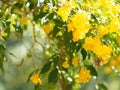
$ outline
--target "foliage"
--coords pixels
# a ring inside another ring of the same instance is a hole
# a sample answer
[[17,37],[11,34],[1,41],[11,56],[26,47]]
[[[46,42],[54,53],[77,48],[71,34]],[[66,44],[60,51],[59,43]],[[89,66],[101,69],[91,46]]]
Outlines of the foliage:
[[[84,83],[88,83],[95,75],[96,79],[99,75],[98,69],[106,64],[105,68],[108,66],[113,67],[114,65],[119,72],[118,64],[112,62],[119,62],[120,46],[120,9],[119,0],[1,0],[0,3],[0,67],[2,71],[4,71],[3,66],[4,60],[6,60],[5,52],[4,51],[6,47],[6,42],[9,37],[14,33],[17,38],[22,38],[23,33],[31,26],[33,31],[34,42],[31,47],[30,50],[34,47],[36,43],[40,44],[43,48],[44,52],[46,56],[46,62],[41,70],[41,68],[34,69],[34,72],[31,73],[28,79],[28,83],[30,79],[35,84],[35,89],[37,90],[41,84],[43,84],[40,78],[41,75],[48,74],[48,83],[52,83],[54,84],[61,83],[61,87],[66,90],[70,87],[74,90]],[[37,30],[42,30],[46,33],[46,37],[49,38],[49,43],[50,47],[46,49],[44,45],[40,41],[37,37]],[[102,83],[104,82],[99,81],[98,86],[102,90],[107,90],[107,87]],[[114,61],[113,58],[118,58]],[[40,28],[35,28],[38,26]]]

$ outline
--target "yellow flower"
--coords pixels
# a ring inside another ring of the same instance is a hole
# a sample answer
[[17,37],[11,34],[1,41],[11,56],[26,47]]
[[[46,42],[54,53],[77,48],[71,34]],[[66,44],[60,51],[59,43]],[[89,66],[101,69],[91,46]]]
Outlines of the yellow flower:
[[116,55],[112,57],[111,57],[109,65],[111,66],[109,67],[115,67],[116,70],[120,71],[120,55]]
[[84,69],[86,68],[81,68],[81,69],[78,75],[79,75],[76,81],[80,83],[85,83],[89,82],[90,78],[91,80],[90,70]]
[[36,73],[30,77],[30,80],[35,84],[41,84],[42,82],[39,77],[39,73]]
[[112,71],[110,67],[108,66],[106,67],[105,68],[105,72],[109,73],[110,72]]
[[120,45],[120,36],[117,36],[116,40]]
[[71,11],[73,6],[72,7],[73,3],[74,2],[67,1],[62,5],[64,6],[62,6],[58,9],[57,14],[62,17],[63,21],[66,21]]
[[118,14],[119,12],[119,11],[118,7],[114,4],[112,6],[111,4],[111,9],[109,10],[111,10],[113,14]]
[[96,38],[88,37],[85,39],[85,42],[83,46],[84,49],[86,50],[90,50],[94,52],[98,57],[99,59],[100,57],[101,63],[106,63],[110,57],[110,55],[112,51],[112,47],[110,46],[103,45],[100,40],[101,39]]
[[79,57],[75,56],[77,57],[75,57],[72,59],[72,63],[74,66],[78,65]]
[[104,64],[107,63],[110,57],[110,55],[112,51],[112,47],[111,46],[101,45],[99,50],[95,52],[99,59],[100,58],[101,58],[101,62]]
[[[84,49],[89,50],[95,51],[101,44],[101,43],[100,39],[89,37],[88,36],[85,40],[85,42],[83,46]],[[97,46],[97,47],[96,48],[96,46]]]
[[66,61],[61,65],[65,68],[68,68],[69,66],[68,59],[66,59]]
[[102,38],[106,33],[107,35],[109,31],[107,25],[106,27],[101,25],[98,27],[98,32],[97,36],[98,38]]
[[49,6],[48,5],[44,5],[42,11],[45,12],[48,10],[49,10]]
[[83,39],[90,28],[91,26],[89,23],[88,15],[87,14],[82,12],[79,12],[77,13],[70,18],[69,18],[67,26],[68,28],[68,32],[72,31],[73,39],[74,42],[79,41],[77,40]]
[[74,27],[71,21],[68,20],[67,28],[69,29],[67,29],[68,31],[69,32],[74,30]]
[[28,18],[24,16],[23,15],[20,23],[21,23],[21,26],[25,26],[23,25],[27,24]]
[[117,65],[117,61],[115,59],[111,59],[110,62],[111,67],[112,66],[116,66]]
[[54,27],[54,23],[48,22],[50,23],[45,24],[43,27],[43,29],[47,35],[52,31]]
[[109,28],[110,28],[109,30],[110,34],[112,32],[117,32],[119,29],[120,22],[118,18],[117,17],[113,17],[110,23]]

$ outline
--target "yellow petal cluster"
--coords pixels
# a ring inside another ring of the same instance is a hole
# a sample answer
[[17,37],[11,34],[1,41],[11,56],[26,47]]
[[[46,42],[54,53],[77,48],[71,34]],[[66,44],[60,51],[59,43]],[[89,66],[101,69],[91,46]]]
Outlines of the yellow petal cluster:
[[111,20],[110,24],[109,25],[109,30],[110,34],[112,32],[118,32],[120,24],[120,19],[119,21],[118,17],[113,17]]
[[110,55],[112,51],[112,47],[110,46],[103,45],[100,40],[101,39],[96,38],[88,37],[85,39],[85,44],[83,46],[85,50],[90,50],[94,52],[98,57],[99,59],[100,57],[101,63],[106,63],[110,57]]
[[80,73],[79,71],[78,77],[76,81],[80,83],[85,83],[89,82],[90,78],[91,80],[90,70],[84,69],[86,68],[81,68]]
[[115,4],[116,3],[112,1],[114,0],[100,0],[101,5],[104,10],[108,12],[110,12],[110,13],[115,15],[119,13],[119,7]]
[[79,40],[84,38],[86,33],[87,33],[90,28],[89,19],[87,14],[83,12],[78,12],[69,19],[67,27],[68,27],[68,32],[71,31],[72,31],[73,39],[74,43],[75,42]]
[[101,25],[98,27],[98,32],[97,36],[98,38],[102,38],[105,34],[108,34],[108,30],[109,32],[107,25],[106,27]]
[[21,23],[21,26],[25,26],[23,25],[27,24],[28,18],[24,16],[23,15],[20,23]]
[[110,62],[110,66],[109,64],[110,67],[114,66],[115,68],[116,69],[120,71],[120,55],[116,55],[116,56],[111,57]]
[[36,73],[30,77],[30,80],[35,84],[41,84],[42,82],[39,77],[39,73]]
[[47,35],[52,31],[55,25],[53,25],[55,24],[50,22],[46,24],[43,26],[43,29]]
[[62,21],[66,21],[72,9],[75,5],[75,4],[74,0],[70,0],[72,1],[67,1],[58,9],[57,13],[60,17],[61,15],[61,18],[64,20]]
[[68,59],[66,59],[66,60],[62,65],[62,67],[67,68],[69,67]]
[[106,25],[107,26],[99,25],[98,30],[98,32],[97,37],[100,38],[101,38],[106,34],[114,32],[118,32],[120,24],[120,22],[118,18],[117,17],[113,17],[110,22],[110,24]]
[[72,64],[75,66],[78,65],[79,57],[75,56],[72,60]]
[[109,72],[113,71],[110,69],[112,68],[108,66],[106,67],[105,68],[105,72],[109,73]]

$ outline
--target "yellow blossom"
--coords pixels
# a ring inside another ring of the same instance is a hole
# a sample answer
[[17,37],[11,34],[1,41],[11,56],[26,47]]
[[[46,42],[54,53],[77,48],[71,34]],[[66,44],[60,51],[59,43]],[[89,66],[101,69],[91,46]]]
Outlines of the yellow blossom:
[[101,42],[100,39],[89,37],[88,36],[85,40],[85,42],[83,46],[83,48],[87,49],[85,50],[90,50],[95,51],[98,47],[96,49],[96,46],[100,46]]
[[80,83],[85,83],[89,82],[90,78],[91,80],[90,70],[84,69],[86,68],[81,68],[80,73],[79,71],[78,77],[76,81]]
[[65,68],[68,68],[69,66],[68,59],[66,59],[66,61],[61,65]]
[[66,21],[73,7],[74,6],[75,6],[74,0],[70,1],[67,1],[58,9],[57,14],[62,17],[63,21]]
[[107,25],[106,27],[101,25],[98,27],[98,32],[97,36],[98,38],[102,38],[106,33],[107,35],[109,31]]
[[70,18],[69,18],[67,26],[68,28],[68,32],[71,31],[72,31],[73,39],[74,42],[79,41],[77,40],[83,39],[90,28],[91,26],[89,23],[89,19],[87,14],[82,12],[79,12],[77,13]]
[[111,4],[110,0],[100,0],[101,2],[102,7],[106,10],[106,8],[107,10],[110,4]]
[[106,63],[110,57],[110,55],[112,51],[112,47],[110,46],[103,45],[100,40],[100,39],[97,38],[87,37],[85,41],[85,45],[84,43],[83,48],[86,50],[90,50],[94,52],[98,57],[99,59],[100,57],[101,63]]
[[48,5],[44,5],[42,11],[45,12],[48,10],[49,10],[49,6]]
[[120,36],[117,36],[116,40],[120,46]]
[[42,82],[39,77],[39,73],[36,73],[30,77],[30,80],[35,84],[41,84]]
[[45,24],[43,27],[43,29],[47,35],[52,31],[54,27],[54,23],[48,22],[50,23]]
[[108,65],[106,68],[105,66],[105,72],[109,73],[110,71],[111,73],[111,69]]
[[72,64],[75,66],[78,65],[79,57],[75,56],[72,60]]
[[116,55],[112,57],[111,56],[109,66],[111,67],[115,67],[116,70],[120,71],[120,55]]
[[75,30],[74,29],[74,27],[71,21],[68,21],[67,27],[68,29],[67,28],[68,32]]
[[117,64],[116,60],[115,59],[111,59],[110,62],[111,67],[112,66],[116,66]]
[[109,30],[110,34],[112,32],[117,32],[119,29],[120,21],[117,17],[113,17],[110,23],[109,28],[110,28]]
[[28,18],[24,16],[23,15],[20,23],[21,23],[21,26],[25,26],[23,25],[27,24]]

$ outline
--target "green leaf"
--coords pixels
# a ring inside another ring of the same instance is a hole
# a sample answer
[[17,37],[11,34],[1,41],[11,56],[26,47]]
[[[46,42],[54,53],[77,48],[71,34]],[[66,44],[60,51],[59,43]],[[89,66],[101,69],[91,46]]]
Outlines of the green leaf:
[[81,48],[84,43],[85,40],[83,39],[79,40],[77,43],[76,52],[78,52]]
[[50,70],[50,69],[52,62],[51,61],[47,63],[43,66],[43,67],[40,73],[41,74],[45,73]]
[[58,19],[53,19],[53,20],[55,23],[57,27],[62,27],[65,23],[61,21]]
[[0,68],[4,74],[3,62],[3,59],[2,61],[0,56]]
[[34,72],[33,70],[28,77],[27,82],[28,84],[30,80],[30,78]]
[[50,13],[47,17],[49,20],[53,19],[54,15],[54,13]]
[[14,7],[21,8],[23,7],[23,3],[17,2],[19,3],[13,4],[16,6]]
[[81,53],[84,61],[86,59],[87,53],[85,49],[83,48],[81,51]]
[[0,68],[4,74],[3,62],[4,62],[5,55],[4,50],[5,50],[5,46],[1,44],[0,45]]
[[94,76],[98,76],[97,72],[95,68],[96,67],[90,66],[86,66],[89,71],[90,69],[90,74]]
[[52,58],[54,62],[54,65],[55,67],[58,66],[59,60],[59,56],[57,54],[56,56]]
[[58,79],[58,71],[56,67],[55,69],[51,71],[48,78],[48,82],[50,83],[53,82],[51,83],[56,83]]
[[107,86],[103,83],[99,83],[97,84],[99,89],[97,90],[108,90]]
[[[97,25],[98,23],[99,25],[99,22],[96,15],[92,14],[91,13],[91,17]],[[91,23],[93,22],[92,20]]]
[[52,34],[54,38],[60,30],[55,24],[55,27],[54,27],[52,32],[49,34]]
[[2,10],[0,13],[0,19],[4,14],[4,12]]

